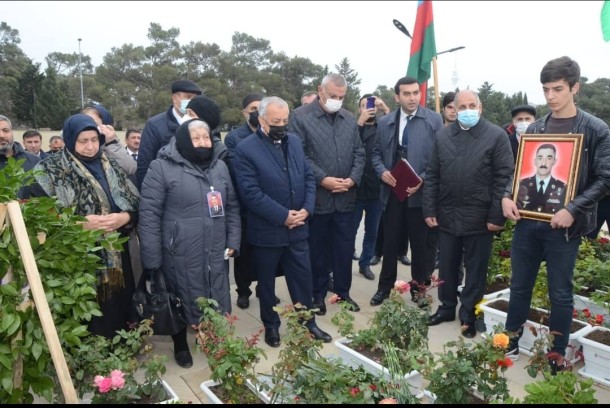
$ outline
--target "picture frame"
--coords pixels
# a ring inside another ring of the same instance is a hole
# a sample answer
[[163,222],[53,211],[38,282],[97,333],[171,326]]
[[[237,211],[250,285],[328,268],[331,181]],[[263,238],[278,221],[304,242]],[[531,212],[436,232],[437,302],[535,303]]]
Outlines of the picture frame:
[[513,200],[516,204],[522,218],[549,222],[555,213],[566,206],[574,197],[576,190],[576,184],[579,176],[583,134],[521,134],[513,183]]

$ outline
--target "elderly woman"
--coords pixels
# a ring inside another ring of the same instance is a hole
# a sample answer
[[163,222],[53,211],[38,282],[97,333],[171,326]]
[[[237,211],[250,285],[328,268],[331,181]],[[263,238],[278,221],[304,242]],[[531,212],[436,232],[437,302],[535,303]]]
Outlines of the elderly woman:
[[[83,226],[87,229],[102,229],[108,233],[117,231],[123,236],[127,236],[137,221],[139,197],[137,188],[128,180],[127,176],[114,160],[108,158],[102,151],[100,147],[105,141],[104,135],[100,133],[94,119],[84,114],[77,114],[66,119],[63,130],[65,148],[35,165],[35,170],[44,170],[35,179],[49,197],[57,197],[60,207],[74,207],[77,214],[85,217],[87,221]],[[123,252],[102,250],[101,257],[107,268],[98,272],[100,276],[97,288],[99,305],[103,316],[93,317],[89,324],[89,332],[111,338],[115,336],[117,330],[128,329],[128,320],[133,317],[129,312],[133,309],[131,301],[135,287],[127,243],[123,247]]]
[[[221,141],[212,142],[209,125],[201,120],[195,119],[183,123],[177,130],[174,138],[158,152],[158,158],[151,163],[141,187],[140,218],[139,228],[142,262],[146,273],[161,268],[168,288],[181,298],[187,323],[192,326],[198,324],[201,314],[195,301],[199,296],[217,300],[221,313],[231,313],[231,304],[227,256],[235,256],[240,244],[241,229],[238,200],[226,164],[218,157],[221,150]],[[175,360],[181,367],[189,367],[193,364],[187,341],[187,328],[173,336]],[[220,205],[223,211],[211,211],[215,205]]]

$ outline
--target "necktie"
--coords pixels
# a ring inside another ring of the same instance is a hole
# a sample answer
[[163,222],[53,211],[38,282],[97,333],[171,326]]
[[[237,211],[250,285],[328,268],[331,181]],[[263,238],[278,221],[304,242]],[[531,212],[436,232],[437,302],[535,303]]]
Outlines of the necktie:
[[137,161],[137,153],[133,153],[131,154],[135,161],[136,159]]
[[541,197],[544,193],[544,181],[540,181],[539,184],[540,185],[538,191],[538,193]]
[[407,118],[407,120],[403,130],[402,137],[402,145],[405,150],[406,151],[408,144],[408,125],[411,119],[412,119],[412,115],[408,115]]

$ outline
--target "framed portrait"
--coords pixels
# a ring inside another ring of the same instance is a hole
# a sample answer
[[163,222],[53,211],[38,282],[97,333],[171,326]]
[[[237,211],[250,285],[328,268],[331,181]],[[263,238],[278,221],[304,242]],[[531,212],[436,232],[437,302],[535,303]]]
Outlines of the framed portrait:
[[579,171],[583,134],[522,134],[520,140],[513,184],[513,199],[519,210],[521,217],[549,222],[555,213],[567,205],[574,197]]

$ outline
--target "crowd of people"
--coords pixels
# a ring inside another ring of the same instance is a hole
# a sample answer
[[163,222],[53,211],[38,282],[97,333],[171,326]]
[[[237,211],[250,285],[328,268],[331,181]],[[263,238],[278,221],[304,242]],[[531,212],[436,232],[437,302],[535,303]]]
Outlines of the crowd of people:
[[[349,87],[343,75],[328,73],[316,90],[303,93],[300,107],[292,110],[281,97],[251,93],[242,98],[244,124],[220,138],[221,110],[192,80],[177,80],[171,84],[171,106],[147,120],[143,129],[127,129],[124,144],[119,143],[110,112],[100,104],[91,104],[65,121],[61,136],[52,136],[48,152],[41,151],[41,133],[30,129],[23,134],[23,146],[14,140],[11,119],[0,115],[0,169],[10,157],[23,160],[24,170],[39,169],[35,184],[20,189],[21,198],[40,195],[56,197],[60,207],[72,207],[88,220],[82,227],[130,236],[122,251],[103,251],[105,267],[97,286],[98,298],[103,315],[89,321],[90,332],[110,337],[132,318],[130,303],[136,283],[161,270],[169,289],[182,299],[188,327],[173,335],[175,361],[184,368],[193,365],[186,335],[201,319],[194,299],[203,296],[216,300],[221,313],[232,312],[228,258],[233,258],[238,308],[248,309],[255,280],[265,343],[274,348],[281,345],[275,279],[284,276],[292,303],[324,316],[327,291],[331,289],[348,309],[357,314],[361,307],[351,295],[353,259],[358,260],[358,273],[368,280],[377,279],[370,266],[382,261],[377,287],[370,300],[370,306],[379,306],[388,298],[397,276],[397,261],[411,265],[411,296],[416,302],[419,291],[429,285],[433,271],[439,267],[439,307],[429,318],[429,326],[454,321],[457,310],[463,337],[475,337],[475,306],[483,296],[494,234],[501,232],[507,218],[516,222],[511,253],[512,270],[511,293],[506,329],[510,336],[509,357],[518,358],[518,343],[531,301],[534,282],[542,260],[547,262],[551,308],[550,330],[554,332],[552,368],[562,371],[573,305],[572,276],[581,237],[595,237],[608,217],[610,183],[610,132],[606,123],[577,107],[573,99],[579,90],[580,69],[573,59],[562,57],[550,61],[541,69],[540,82],[550,113],[536,120],[536,108],[523,104],[512,109],[513,122],[503,128],[484,119],[484,108],[476,92],[468,89],[445,94],[440,114],[421,105],[420,83],[410,76],[399,78],[394,87],[395,111],[391,111],[381,98],[367,93],[360,98],[357,115],[342,106]],[[571,200],[559,199],[565,183],[550,177],[557,158],[553,144],[541,145],[535,155],[536,174],[520,183],[518,199],[513,193],[513,178],[521,134],[583,134],[579,173]],[[399,186],[394,168],[406,160],[419,182]],[[304,323],[313,337],[329,343],[332,337],[317,326],[315,316]],[[551,213],[550,220],[538,220],[521,216],[524,209]],[[356,236],[364,214],[364,236],[359,257],[356,250]],[[458,302],[457,287],[464,281]]]

